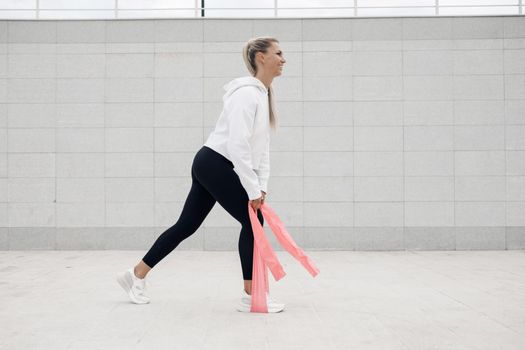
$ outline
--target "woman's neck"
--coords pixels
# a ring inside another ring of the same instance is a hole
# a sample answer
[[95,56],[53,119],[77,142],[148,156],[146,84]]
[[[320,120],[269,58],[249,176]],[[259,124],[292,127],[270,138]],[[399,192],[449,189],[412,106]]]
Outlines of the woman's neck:
[[263,73],[257,73],[255,76],[255,78],[259,79],[265,86],[268,89],[270,86],[273,80],[273,77],[271,76],[266,75]]

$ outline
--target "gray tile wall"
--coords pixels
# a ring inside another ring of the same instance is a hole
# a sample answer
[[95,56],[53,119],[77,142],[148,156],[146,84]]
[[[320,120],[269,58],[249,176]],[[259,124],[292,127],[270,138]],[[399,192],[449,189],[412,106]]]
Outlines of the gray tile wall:
[[[190,186],[190,167],[194,154],[206,139],[221,112],[222,84],[247,73],[241,55],[243,43],[253,36],[272,35],[280,39],[287,62],[283,76],[274,81],[281,128],[272,138],[271,155],[272,172],[268,199],[302,247],[321,250],[478,249],[525,249],[525,17],[324,19],[53,21],[0,21],[0,249],[147,249],[157,236],[176,222]],[[217,205],[196,234],[182,243],[179,249],[236,250],[239,225]]]

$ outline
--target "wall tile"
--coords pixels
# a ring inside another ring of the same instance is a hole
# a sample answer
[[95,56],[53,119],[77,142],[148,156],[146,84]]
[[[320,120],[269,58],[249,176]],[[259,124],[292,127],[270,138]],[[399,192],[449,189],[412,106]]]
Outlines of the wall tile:
[[403,176],[403,152],[354,152],[354,172],[355,176]]
[[452,100],[453,94],[454,81],[453,77],[448,75],[438,76],[430,76],[426,75],[424,76],[405,76],[403,80],[403,96],[407,101],[416,100]]
[[153,226],[154,220],[154,203],[134,202],[133,203],[127,202],[106,202],[106,227],[125,227],[148,226]]
[[347,101],[352,99],[353,82],[351,78],[347,77],[304,77],[302,86],[303,96],[305,101]]
[[506,227],[506,249],[510,250],[511,249],[524,249],[525,247],[525,231],[523,227]]
[[350,55],[352,67],[352,74],[355,76],[373,76],[396,75],[402,75],[403,60],[401,51],[355,51],[351,57]]
[[404,229],[406,249],[413,250],[455,250],[455,227],[405,227]]
[[[202,53],[156,53],[155,58],[154,73],[155,77],[163,78],[170,77],[187,77],[194,78],[203,76],[203,63],[208,58],[206,53],[203,58]],[[219,63],[226,63],[223,61],[219,61]],[[207,64],[204,67],[206,71]]]
[[399,126],[403,125],[403,105],[401,101],[357,101],[353,103],[353,117],[355,126]]
[[435,40],[452,38],[452,22],[453,18],[403,18],[403,40],[414,40],[431,39]]
[[106,178],[104,182],[105,198],[107,202],[153,202],[154,196],[154,182],[152,178]]
[[[113,85],[109,82],[105,84],[103,79],[75,79],[72,78],[68,79],[56,79],[56,102],[61,103],[100,103],[104,102],[104,93],[105,89],[111,90]],[[122,86],[120,87],[124,88],[126,87]]]
[[[309,101],[304,103],[303,107],[304,109],[304,126],[353,126],[352,109],[352,102],[332,101],[314,102]],[[288,113],[282,113],[288,118],[289,118]],[[282,107],[278,109],[282,111]]]
[[505,151],[456,151],[454,154],[454,170],[456,176],[475,175],[505,175]]
[[[302,73],[304,77],[317,76],[325,77],[330,76],[348,76],[352,75],[353,60],[351,52],[325,52],[322,51],[318,52],[304,52],[302,55],[303,65]],[[284,68],[288,72],[287,66],[295,63],[293,62],[287,62]]]
[[304,200],[308,202],[343,202],[348,201],[354,197],[353,188],[353,177],[332,177],[304,177]]
[[452,23],[453,35],[455,39],[475,39],[498,38],[503,38],[503,17],[458,17],[453,19]]
[[404,179],[405,201],[409,202],[416,201],[454,201],[454,178],[450,176],[426,176],[422,177],[416,176],[409,176]]
[[105,121],[105,105],[102,103],[67,103],[63,104],[57,104],[54,119],[57,119],[55,124],[57,128],[91,128],[104,127]]
[[[43,128],[38,129],[32,128],[21,128],[19,129],[8,129],[7,136],[8,144],[7,148],[9,152],[27,153],[36,152],[55,152],[55,129]],[[6,136],[5,132],[0,132],[0,135]],[[0,151],[2,148],[0,145]]]
[[465,125],[488,124],[504,124],[506,116],[504,101],[472,100],[474,101],[454,101],[454,121],[455,125]]
[[23,227],[9,227],[9,250],[53,250],[56,246],[56,229],[51,227],[39,227],[35,228]]
[[155,152],[162,152],[197,151],[202,145],[204,141],[202,135],[202,128],[155,128],[155,133],[154,137],[155,143]]
[[56,55],[38,55],[21,54],[17,55],[8,55],[8,70],[7,74],[9,78],[54,78],[57,72],[56,73],[57,60]]
[[[153,77],[154,69],[158,66],[158,62],[156,60],[158,56],[151,53],[136,54],[132,53],[127,53],[123,54],[107,54],[105,62],[106,63],[105,74],[106,78],[148,78]],[[161,57],[165,54],[159,54]]]
[[447,125],[451,125],[454,123],[455,111],[453,101],[405,101],[403,104],[403,109],[404,125],[408,126],[412,125],[414,126]]
[[403,127],[355,127],[354,130],[355,141],[354,142],[356,151],[403,151]]
[[265,36],[269,36],[277,38],[281,41],[302,41],[302,20],[298,19],[267,19],[261,20],[255,19],[252,21],[253,25],[253,36],[255,37],[264,35]]
[[454,226],[454,202],[406,202],[404,207],[405,225],[408,227],[450,226]]
[[3,127],[8,126],[11,128],[51,128],[55,127],[55,118],[57,107],[55,104],[45,103],[47,104],[34,103],[36,104],[6,104],[5,107],[6,123]]
[[363,100],[367,101],[374,100],[401,100],[403,93],[403,83],[401,77],[395,76],[385,76],[375,77],[371,76],[363,77],[355,76],[353,79],[353,100]]
[[104,135],[104,128],[64,128],[60,129],[56,129],[56,152],[91,152],[104,152],[105,148]]
[[404,128],[404,150],[411,151],[448,151],[454,149],[454,128],[450,126],[409,126]]
[[506,202],[506,221],[507,227],[515,229],[522,228],[525,226],[525,202]]
[[352,21],[352,40],[401,40],[403,32],[402,27],[403,22],[401,18],[376,18],[372,19],[360,18]]
[[320,226],[329,227],[350,227],[354,225],[353,208],[353,204],[349,202],[304,202],[303,206],[304,208],[304,225],[312,227]]
[[505,132],[503,126],[454,126],[454,148],[457,150],[504,150]]
[[525,113],[522,112],[525,108],[525,100],[505,100],[505,120],[507,124],[525,124]]
[[506,179],[506,200],[511,201],[525,201],[525,176],[508,176]]
[[396,226],[400,227],[403,226],[403,202],[360,202],[354,204],[355,226],[389,227]]
[[506,171],[507,175],[525,175],[525,151],[506,151]]
[[106,41],[112,43],[150,43],[155,41],[155,21],[129,20],[124,21],[106,21]]
[[105,153],[105,164],[104,162],[105,177],[153,177],[154,171],[154,157],[153,153]]
[[484,227],[465,227],[463,228],[456,228],[456,250],[500,250],[505,249],[505,227],[492,227],[488,228]]
[[500,50],[461,50],[453,52],[453,73],[457,75],[480,74],[503,74],[503,52]]
[[306,42],[311,41],[323,41],[327,40],[332,41],[347,41],[352,40],[352,21],[347,19],[330,19],[326,20],[322,19],[302,19],[302,40]]
[[525,74],[516,74],[512,75],[505,75],[504,87],[505,95],[504,97],[507,99],[523,99],[523,96],[525,96]]
[[448,75],[453,74],[454,62],[454,56],[452,51],[448,50],[433,50],[431,51],[407,51],[403,52],[403,73],[407,75]]
[[349,151],[353,150],[353,127],[304,127],[304,151]]
[[56,21],[57,43],[105,43],[105,33],[106,21],[98,20],[77,20],[73,21]]
[[56,56],[56,75],[60,78],[101,78],[105,77],[106,71],[106,63],[108,58],[103,54],[62,54]]
[[357,202],[370,202],[403,201],[403,194],[404,186],[402,177],[354,177],[354,187],[355,195],[354,200]]
[[105,155],[102,153],[56,153],[56,174],[57,178],[97,178],[104,177],[104,171],[105,167],[104,160]]
[[391,227],[387,228],[381,227],[380,228],[374,227],[357,227],[353,229],[354,235],[355,250],[404,250],[404,236],[402,227]]
[[[53,79],[10,79],[6,82],[7,90],[7,94],[0,94],[0,102],[19,103],[55,103],[58,96],[60,96],[60,101],[64,99],[62,89],[57,87],[57,80]],[[83,92],[91,92],[86,89],[83,89]]]
[[13,153],[7,155],[7,176],[11,178],[28,177],[26,178],[45,177],[55,177],[55,159],[56,155],[52,153]]
[[[19,227],[48,227],[52,228],[56,226],[55,203],[8,203],[8,224],[10,228]],[[54,241],[46,239],[46,247],[53,249],[54,245]],[[27,241],[31,242],[31,237],[27,237]],[[13,245],[9,247],[13,250]],[[10,241],[14,241],[11,238]]]
[[505,187],[506,182],[505,177],[499,176],[482,177],[466,176],[456,176],[454,188],[455,194],[455,200],[460,201],[504,201],[506,192]]
[[154,132],[153,128],[107,128],[105,131],[105,148],[106,152],[153,152],[154,148]]
[[[105,92],[104,97],[107,102],[117,102],[115,103],[124,102],[152,102],[157,98],[161,99],[164,95],[163,85],[157,86],[158,81],[151,78],[111,78],[105,80]],[[156,90],[158,86],[160,90]]]
[[505,131],[506,145],[506,150],[525,150],[525,125],[516,125],[514,126],[507,126]]
[[204,34],[203,40],[206,42],[211,42],[236,41],[245,42],[247,34],[251,35],[253,31],[253,21],[241,19],[212,19],[203,22]]
[[466,226],[485,226],[489,227],[500,226],[505,226],[505,202],[455,202],[455,223],[457,227]]
[[203,27],[204,21],[199,21],[188,19],[166,20],[160,19],[155,21],[155,41],[158,42],[198,42],[200,46],[203,39]]
[[504,98],[504,91],[505,93],[503,76],[499,75],[459,75],[454,77],[454,98],[460,100],[479,100],[483,99],[490,100],[500,100]]
[[135,103],[131,104],[121,103],[109,103],[104,105],[105,121],[105,127],[141,127],[145,128],[154,126],[155,114],[159,108],[162,110],[163,104],[156,106],[152,103]]
[[56,42],[57,36],[57,22],[53,21],[10,21],[8,24],[8,43],[52,43]]
[[352,152],[304,152],[304,176],[353,176],[353,159],[354,157]]

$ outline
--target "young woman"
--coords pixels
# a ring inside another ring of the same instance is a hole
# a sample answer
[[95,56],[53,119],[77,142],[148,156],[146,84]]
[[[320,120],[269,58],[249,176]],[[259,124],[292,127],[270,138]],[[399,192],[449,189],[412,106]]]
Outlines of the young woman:
[[[273,92],[271,85],[274,78],[281,75],[285,60],[277,39],[268,37],[250,39],[243,49],[244,61],[251,75],[235,79],[224,86],[226,93],[223,98],[224,107],[216,126],[201,149],[196,154],[191,168],[192,186],[178,221],[170,228],[160,235],[148,252],[136,266],[118,275],[117,280],[134,303],[141,304],[150,303],[145,293],[145,277],[153,267],[198,229],[217,201],[220,205],[242,225],[238,245],[244,282],[244,291],[237,309],[249,313],[251,305],[251,288],[254,239],[247,206],[249,202],[263,225],[263,218],[259,208],[265,200],[270,170],[269,157],[270,127],[276,129],[276,114],[274,109]],[[284,305],[268,298],[268,312],[279,312],[284,309]]]

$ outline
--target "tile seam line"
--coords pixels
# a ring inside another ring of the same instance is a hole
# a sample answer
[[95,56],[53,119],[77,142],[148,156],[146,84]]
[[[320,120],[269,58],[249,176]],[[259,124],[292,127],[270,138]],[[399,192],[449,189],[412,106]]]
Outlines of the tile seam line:
[[[54,114],[54,147],[53,151],[54,165],[54,181],[55,185],[54,192],[54,235],[55,235],[53,244],[56,251],[58,249],[57,236],[57,223],[58,225],[57,210],[58,205],[57,202],[57,188],[58,184],[57,171],[57,159],[56,155],[57,135],[57,111],[55,106]],[[58,67],[58,61],[57,57],[58,53],[58,21],[55,21],[54,26],[55,36],[54,59],[55,76],[57,75]],[[58,80],[54,78],[54,103],[56,107],[57,104]]]
[[[508,158],[507,156],[509,152],[507,148],[507,112],[506,85],[505,52],[506,52],[505,45],[503,45],[502,49],[502,59],[503,87],[503,119],[504,124],[503,131],[503,148],[505,149],[504,154],[504,165],[505,169],[504,188],[504,194],[506,200],[504,206],[504,250],[508,250],[507,228],[508,226],[508,178]],[[503,34],[505,37],[505,22],[503,19],[502,23],[503,27]],[[520,14],[521,12],[521,6],[520,8]]]
[[403,126],[401,130],[402,136],[402,167],[403,181],[402,185],[403,201],[402,216],[403,214],[403,248],[406,252],[407,248],[406,235],[406,202],[406,185],[405,162],[405,97],[405,93],[404,95],[405,87],[405,55],[406,51],[404,50],[405,34],[405,28],[406,22],[403,18],[401,21],[401,37],[402,41],[401,54],[401,94],[402,100],[401,104],[402,118],[402,124]]
[[103,154],[103,175],[104,205],[104,227],[108,228],[107,202],[106,173],[106,152],[107,150],[106,133],[107,120],[106,115],[106,104],[107,100],[106,95],[107,68],[108,42],[108,22],[104,21],[104,68],[104,82],[103,86],[104,92],[104,102],[103,100],[104,108],[104,114],[103,112],[104,120],[104,152],[100,152]]
[[[9,121],[9,106],[8,91],[6,91],[5,99],[7,103],[7,111],[6,113],[7,117],[6,126],[7,130],[6,141],[6,176],[7,182],[10,177],[9,174]],[[6,208],[5,215],[6,213],[7,236],[7,250],[11,250],[11,239],[10,230],[11,224],[9,218],[9,204],[8,200],[9,196],[9,186],[7,186],[6,195],[7,193],[6,204]],[[7,72],[7,76],[9,76],[10,47],[9,43],[10,33],[10,24],[8,21],[7,25],[7,44],[6,53],[7,59],[6,66]],[[6,82],[7,86],[6,90],[8,90],[8,78],[6,78]]]

